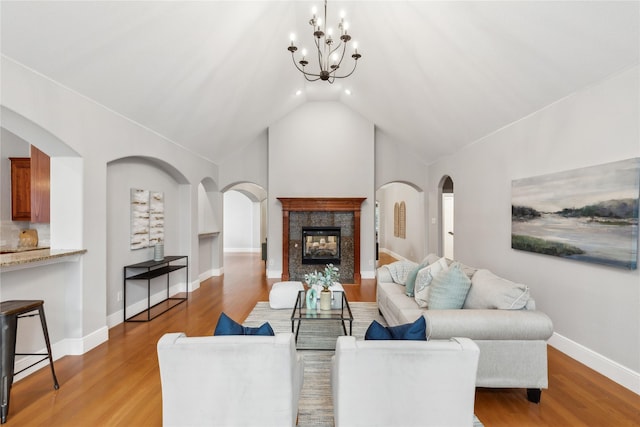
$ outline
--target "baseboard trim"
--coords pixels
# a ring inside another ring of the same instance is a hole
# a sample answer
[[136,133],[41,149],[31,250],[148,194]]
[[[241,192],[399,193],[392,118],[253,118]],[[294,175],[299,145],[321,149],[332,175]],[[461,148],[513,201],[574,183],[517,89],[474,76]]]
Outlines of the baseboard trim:
[[398,254],[386,248],[380,248],[379,251],[387,254],[398,260],[408,260],[403,256]]
[[205,272],[201,273],[199,276],[199,282],[202,282],[212,277],[217,277],[222,275],[224,270],[223,268],[219,268],[215,269],[210,269]]
[[198,275],[199,282],[202,282],[213,276],[213,270],[211,269],[202,273]]
[[572,358],[594,370],[635,393],[640,395],[640,373],[634,371],[584,346],[557,333],[554,333],[547,343]]
[[65,340],[67,344],[67,355],[81,355],[89,351],[108,340],[108,327],[104,326],[84,337],[76,339],[70,338]]
[[280,270],[267,270],[267,278],[272,279],[280,279],[282,276],[282,271]]
[[[124,314],[123,309],[121,309],[107,316],[107,327],[111,328],[119,324],[124,322]],[[130,317],[132,313],[137,313],[147,309],[147,301],[146,298],[128,306],[127,307],[127,313]],[[166,290],[164,290],[151,295],[151,305],[155,304],[165,299],[166,297]],[[172,285],[169,290],[169,295],[174,295],[178,293],[185,292],[185,283],[177,283],[179,284]],[[190,282],[190,291],[194,291],[200,287],[200,281]]]
[[[89,351],[108,340],[108,327],[104,326],[84,337],[76,339],[72,338],[64,339],[56,343],[51,343],[53,361],[55,361],[67,355],[81,355]],[[41,356],[25,356],[15,361],[15,371],[19,371],[35,363],[43,357]],[[14,377],[14,383],[45,367],[49,361],[43,361],[27,369]],[[47,351],[45,347],[44,349],[34,350],[34,352],[46,355]]]
[[376,277],[376,272],[374,271],[361,271],[361,278],[364,279],[375,279]]
[[190,282],[188,292],[192,292],[198,289],[199,289],[201,281],[199,278],[198,280]]
[[261,252],[261,248],[224,248],[223,252],[226,253],[259,253]]

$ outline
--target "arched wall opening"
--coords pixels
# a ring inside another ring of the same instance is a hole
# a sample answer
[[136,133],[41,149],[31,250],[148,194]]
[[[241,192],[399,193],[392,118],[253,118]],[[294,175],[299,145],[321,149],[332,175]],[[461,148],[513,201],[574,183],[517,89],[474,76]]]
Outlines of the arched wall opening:
[[[83,248],[82,225],[82,186],[78,176],[82,176],[84,164],[82,157],[57,136],[21,115],[1,105],[0,112],[2,116],[1,135],[1,149],[3,161],[10,157],[29,157],[29,145],[33,145],[50,157],[50,223],[44,224],[32,225],[37,228],[41,238],[52,248]],[[19,230],[11,224],[11,204],[6,202],[10,197],[10,170],[7,159],[6,168],[2,167],[2,190],[3,198],[1,218],[2,222],[2,236],[8,236]]]
[[[163,242],[165,255],[190,255],[191,231],[190,193],[191,187],[183,174],[170,164],[155,158],[139,156],[133,156],[113,160],[107,163],[107,261],[106,270],[107,314],[109,327],[124,320],[124,292],[126,292],[126,316],[139,311],[147,305],[147,283],[140,281],[127,282],[126,289],[123,285],[123,266],[137,263],[153,259],[154,246],[137,248],[133,244],[132,207],[136,202],[132,200],[132,189],[146,190],[163,194]],[[151,280],[151,306],[166,297],[166,276]],[[188,291],[184,275],[170,275],[170,294]]]
[[[249,182],[239,182],[227,186],[223,191],[224,208],[223,221],[223,244],[225,252],[266,252],[267,226],[267,192],[262,186]],[[263,253],[263,259],[267,254]]]
[[376,192],[376,236],[379,250],[387,253],[397,259],[406,259],[418,262],[425,256],[424,251],[426,244],[426,234],[424,193],[420,187],[412,183],[397,181],[382,185]]
[[221,275],[223,271],[222,244],[221,233],[222,215],[222,196],[215,181],[211,178],[207,177],[200,182],[198,186],[198,229],[199,281],[201,282],[211,277]]
[[455,254],[454,250],[455,244],[454,221],[455,217],[454,212],[454,182],[450,176],[446,175],[441,178],[438,187],[438,212],[439,218],[438,243],[439,253],[450,259],[454,259]]

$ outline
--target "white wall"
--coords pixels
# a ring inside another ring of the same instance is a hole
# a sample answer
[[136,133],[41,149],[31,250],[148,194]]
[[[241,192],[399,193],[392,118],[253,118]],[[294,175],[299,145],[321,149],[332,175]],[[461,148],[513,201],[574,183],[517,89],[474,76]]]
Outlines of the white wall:
[[260,202],[253,202],[246,196],[240,192],[233,190],[224,192],[224,252],[260,252]]
[[361,273],[363,278],[374,277],[375,259],[375,234],[374,215],[375,203],[374,180],[374,124],[338,102],[311,102],[300,107],[269,128],[269,177],[268,273],[268,277],[279,277],[282,273],[282,209],[277,197],[367,197],[362,205],[361,218]]
[[227,189],[235,183],[246,182],[254,183],[263,188],[268,188],[268,181],[267,177],[268,173],[268,136],[267,131],[257,135],[255,139],[245,146],[235,151],[220,161],[219,189]]
[[[198,255],[199,251],[198,224],[197,185],[206,178],[216,181],[218,172],[216,165],[190,153],[172,142],[124,118],[3,56],[1,60],[2,73],[1,86],[2,93],[3,127],[38,147],[41,137],[51,136],[52,140],[61,141],[68,148],[63,155],[75,155],[82,159],[80,163],[72,162],[73,170],[65,172],[65,176],[75,176],[72,199],[73,215],[65,215],[64,207],[52,201],[52,219],[62,222],[60,229],[71,230],[81,238],[80,245],[88,251],[77,264],[69,263],[77,273],[68,278],[57,280],[55,275],[41,291],[39,298],[48,292],[63,292],[69,296],[64,305],[48,305],[48,311],[63,312],[67,310],[74,315],[67,315],[63,331],[50,331],[53,336],[82,341],[76,348],[86,351],[107,338],[107,296],[108,256],[107,217],[109,209],[107,202],[107,163],[119,159],[133,157],[153,157],[157,168],[168,171],[180,185],[179,198],[176,202],[181,211],[174,251],[190,256],[189,276],[192,288],[198,285]],[[43,266],[32,270],[2,273],[2,292],[9,280],[17,282],[32,274],[47,274]],[[15,126],[15,121],[7,122],[14,116],[22,119],[28,126]],[[136,261],[135,256],[124,258],[118,268]],[[51,222],[52,241],[58,224]]]
[[[510,188],[512,180],[611,162],[640,156],[639,67],[634,68],[580,91],[479,141],[448,158],[429,166],[429,218],[438,218],[438,184],[443,175],[450,175],[455,183],[455,246],[456,258],[470,265],[488,268],[500,275],[529,285],[538,308],[548,314],[554,322],[555,334],[550,343],[640,394],[640,272],[614,268],[514,250],[510,246],[511,218]],[[429,244],[431,252],[437,252],[437,239],[431,238]],[[430,226],[430,236],[437,236],[438,225]]]
[[216,209],[216,192],[206,190],[203,184],[201,182],[198,186],[198,229],[199,233],[204,233],[219,232],[221,228],[219,224],[220,222]]
[[[424,250],[425,234],[425,224],[424,193],[404,183],[391,183],[380,188],[375,194],[380,205],[380,232],[379,237],[380,247],[396,257],[404,258],[419,263],[425,256]],[[406,238],[394,237],[394,204],[404,202],[406,207]]]
[[375,133],[375,187],[377,189],[386,184],[393,182],[401,182],[408,183],[420,190],[424,190],[427,186],[428,182],[428,172],[429,168],[427,164],[420,160],[421,156],[396,141],[390,139],[388,135],[376,128]]

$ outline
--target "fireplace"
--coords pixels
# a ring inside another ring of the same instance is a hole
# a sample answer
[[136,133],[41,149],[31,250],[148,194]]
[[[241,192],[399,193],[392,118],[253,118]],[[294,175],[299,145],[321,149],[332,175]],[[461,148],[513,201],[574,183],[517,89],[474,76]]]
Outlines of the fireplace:
[[336,265],[340,265],[340,243],[341,231],[340,227],[302,227],[302,264],[326,264],[331,263]]
[[[282,281],[296,280],[302,281],[305,274],[313,272],[317,265],[302,264],[303,241],[302,234],[302,227],[308,228],[313,227],[329,228],[336,227],[340,228],[340,283],[361,283],[360,264],[360,225],[361,205],[366,198],[291,198],[277,197],[282,204],[282,217],[283,221],[282,234]],[[321,260],[322,264],[331,263],[326,260]]]

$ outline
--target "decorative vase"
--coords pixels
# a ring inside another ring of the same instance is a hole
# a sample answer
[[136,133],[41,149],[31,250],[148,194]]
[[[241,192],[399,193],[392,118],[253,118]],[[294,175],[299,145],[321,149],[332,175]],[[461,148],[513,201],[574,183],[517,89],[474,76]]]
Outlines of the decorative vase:
[[307,290],[306,297],[306,307],[309,309],[316,309],[317,305],[317,295],[315,289],[311,288]]
[[163,261],[164,259],[164,244],[162,243],[157,243],[154,247],[154,256],[153,260],[156,261]]
[[320,294],[320,310],[324,311],[328,311],[331,310],[331,292],[328,290],[322,290]]

